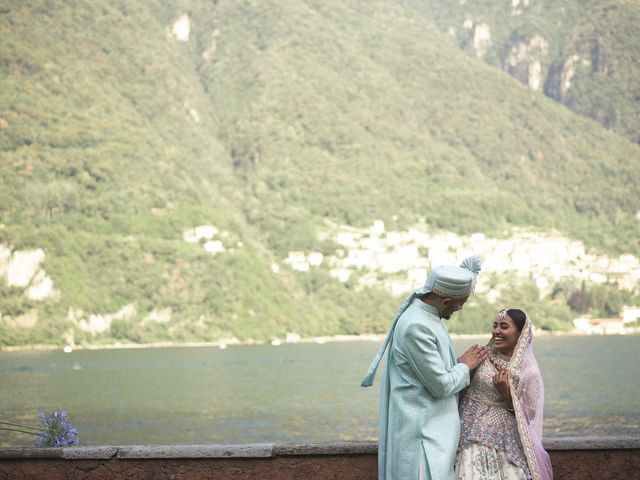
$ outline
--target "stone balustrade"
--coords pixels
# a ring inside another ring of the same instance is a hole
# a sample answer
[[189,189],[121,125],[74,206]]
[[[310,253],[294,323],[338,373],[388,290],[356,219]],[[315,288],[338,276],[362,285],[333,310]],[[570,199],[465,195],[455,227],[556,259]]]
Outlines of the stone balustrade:
[[[0,448],[0,480],[36,479],[40,480],[111,479],[197,480],[204,479],[231,480],[268,479],[317,480],[333,479],[346,480],[375,480],[377,476],[377,442],[364,441],[360,442],[285,443],[269,443],[230,445],[92,446],[57,448]],[[551,456],[556,480],[640,479],[640,437],[605,437],[601,438],[566,438],[545,440],[545,447]]]

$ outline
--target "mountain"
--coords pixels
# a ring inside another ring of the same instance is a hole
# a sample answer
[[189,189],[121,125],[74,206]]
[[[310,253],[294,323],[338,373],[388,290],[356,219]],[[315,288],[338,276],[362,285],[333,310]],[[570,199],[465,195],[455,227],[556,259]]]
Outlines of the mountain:
[[486,0],[474,0],[455,2],[442,2],[435,0],[401,0],[402,4],[435,22],[462,50],[511,75],[534,90],[543,92],[577,113],[592,118],[636,143],[640,143],[640,33],[640,3],[627,0],[516,0],[509,2],[494,2]]
[[[435,229],[500,236],[514,226],[558,231],[602,253],[639,255],[637,213],[640,209],[637,175],[640,147],[621,135],[572,112],[493,67],[464,53],[425,16],[397,2],[281,1],[128,1],[64,1],[4,2],[0,7],[0,23],[4,37],[0,50],[0,146],[2,187],[0,191],[0,285],[0,340],[3,344],[133,342],[164,340],[268,339],[295,331],[303,336],[384,331],[398,301],[381,287],[338,282],[325,265],[304,274],[282,263],[290,251],[317,251],[328,256],[340,248],[334,239],[320,237],[328,222],[364,228],[377,218],[398,231],[422,221]],[[22,278],[11,269],[30,264],[32,276]],[[496,309],[484,299],[477,299],[483,314]]]

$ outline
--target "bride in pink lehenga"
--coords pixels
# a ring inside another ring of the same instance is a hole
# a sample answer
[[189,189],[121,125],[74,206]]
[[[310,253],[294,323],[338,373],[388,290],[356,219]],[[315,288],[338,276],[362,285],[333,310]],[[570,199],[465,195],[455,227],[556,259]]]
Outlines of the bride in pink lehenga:
[[488,346],[490,350],[489,356],[477,369],[467,390],[462,394],[460,403],[461,433],[455,468],[457,480],[551,480],[553,475],[549,456],[542,446],[542,433],[544,390],[542,378],[533,351],[533,326],[527,315],[520,309],[508,309],[499,312],[493,325],[492,338]]

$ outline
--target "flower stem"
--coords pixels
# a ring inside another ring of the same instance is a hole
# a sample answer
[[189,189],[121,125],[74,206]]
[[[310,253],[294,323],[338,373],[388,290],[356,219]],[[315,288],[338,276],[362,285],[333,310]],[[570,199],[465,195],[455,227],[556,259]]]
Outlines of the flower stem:
[[10,427],[0,426],[0,430],[10,431],[23,433],[35,435],[36,433],[36,431],[23,430],[22,429]]
[[34,427],[26,425],[9,422],[4,421],[0,421],[0,425],[7,425],[17,427],[34,430],[35,431],[39,431],[42,429],[40,428]]

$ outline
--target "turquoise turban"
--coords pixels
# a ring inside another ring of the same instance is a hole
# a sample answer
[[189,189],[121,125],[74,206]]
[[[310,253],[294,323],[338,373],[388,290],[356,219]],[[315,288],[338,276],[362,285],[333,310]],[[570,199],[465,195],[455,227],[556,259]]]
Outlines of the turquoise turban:
[[423,287],[416,290],[416,294],[421,295],[431,292],[443,297],[458,298],[463,298],[470,294],[474,289],[478,275],[481,269],[481,259],[475,255],[464,260],[459,267],[447,265],[435,267],[430,273]]

